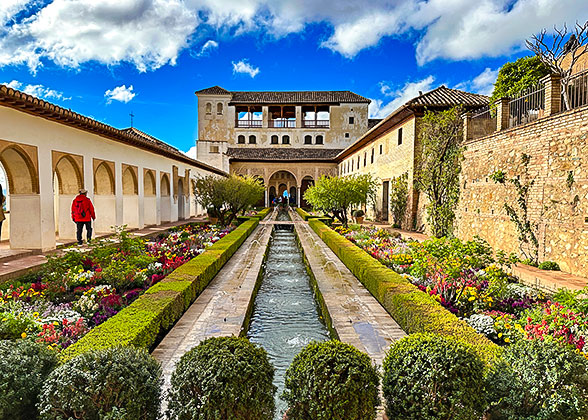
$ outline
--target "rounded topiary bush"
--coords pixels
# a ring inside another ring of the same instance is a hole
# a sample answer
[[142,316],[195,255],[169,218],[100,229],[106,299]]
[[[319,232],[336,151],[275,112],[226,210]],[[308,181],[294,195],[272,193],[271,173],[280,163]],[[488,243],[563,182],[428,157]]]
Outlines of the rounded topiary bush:
[[485,408],[484,390],[484,365],[478,356],[466,345],[456,340],[430,334],[413,334],[400,340],[391,347],[384,363],[383,394],[386,404],[386,412],[389,418],[397,420],[476,420],[480,418]]
[[59,364],[55,351],[49,350],[44,346],[29,340],[1,340],[0,345],[0,419],[29,420],[37,418],[38,414],[36,406],[43,383],[52,370]]
[[167,413],[169,418],[181,420],[207,419],[272,420],[275,412],[274,396],[276,388],[273,384],[274,368],[270,363],[265,350],[244,338],[230,337],[216,337],[205,340],[181,357],[171,378],[171,387],[168,398],[169,406]]
[[329,420],[334,419],[357,420],[375,420],[377,407],[380,402],[378,389],[379,383],[379,376],[376,368],[372,363],[370,357],[351,346],[334,340],[325,342],[313,342],[306,346],[294,359],[286,373],[285,388],[282,398],[289,404],[288,415],[288,420]]
[[85,353],[72,359],[53,371],[44,384],[40,398],[40,411],[43,419],[58,420],[82,419],[86,420],[125,419],[151,420],[159,418],[162,377],[160,365],[146,350],[132,347],[114,347]]
[[491,411],[493,420],[527,419],[531,420],[568,420],[588,417],[588,361],[575,351],[553,341],[521,340],[505,349],[501,362],[490,373],[488,379],[492,407]]

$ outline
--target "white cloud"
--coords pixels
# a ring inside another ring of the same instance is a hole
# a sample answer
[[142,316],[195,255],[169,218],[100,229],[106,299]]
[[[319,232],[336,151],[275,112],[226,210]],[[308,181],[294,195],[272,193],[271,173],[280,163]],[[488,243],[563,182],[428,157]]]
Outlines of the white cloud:
[[379,99],[373,99],[369,106],[369,112],[370,118],[384,118],[398,108],[411,99],[419,96],[420,92],[424,93],[432,89],[435,78],[431,75],[424,79],[416,82],[408,82],[400,89],[395,90],[383,82],[380,83],[381,91],[388,96],[395,97],[390,102],[386,103]]
[[202,47],[200,51],[197,55],[199,57],[205,56],[209,54],[211,50],[217,49],[219,45],[217,41],[212,40],[208,40]]
[[232,62],[233,69],[233,73],[236,74],[236,73],[247,74],[252,78],[254,78],[260,71],[259,67],[255,67],[250,64],[247,59],[243,59],[238,62]]
[[485,70],[474,78],[472,80],[464,81],[456,85],[454,88],[484,95],[489,96],[492,94],[496,80],[498,75],[499,69],[493,70],[490,68],[485,68]]
[[126,85],[122,85],[114,88],[114,89],[106,91],[104,96],[107,98],[107,104],[109,104],[113,101],[117,101],[121,102],[126,103],[130,102],[136,95],[133,91],[133,87],[131,84],[127,89]]
[[[419,65],[436,59],[461,60],[508,54],[523,48],[524,40],[542,28],[551,28],[553,24],[588,20],[588,9],[583,0],[371,0],[369,6],[358,0],[270,0],[54,0],[50,2],[19,0],[0,0],[0,65],[27,64],[33,72],[47,60],[63,66],[77,68],[83,63],[93,61],[108,65],[130,62],[140,71],[153,70],[167,64],[174,64],[181,51],[210,37],[212,31],[221,39],[255,33],[271,41],[292,33],[300,33],[310,24],[325,23],[327,32],[317,43],[350,59],[366,48],[375,48],[384,37],[393,37],[415,44],[415,52]],[[210,52],[218,41],[208,40],[197,55]],[[40,9],[23,17],[14,18],[24,9],[33,9],[33,4]]]
[[183,153],[189,157],[195,159],[196,159],[197,153],[197,148],[196,146],[192,146],[188,151],[184,152]]
[[71,97],[65,97],[63,93],[46,87],[40,84],[25,84],[16,80],[12,80],[11,82],[3,83],[5,85],[13,89],[19,90],[27,94],[34,96],[38,98],[52,100],[61,100],[65,101],[71,99]]

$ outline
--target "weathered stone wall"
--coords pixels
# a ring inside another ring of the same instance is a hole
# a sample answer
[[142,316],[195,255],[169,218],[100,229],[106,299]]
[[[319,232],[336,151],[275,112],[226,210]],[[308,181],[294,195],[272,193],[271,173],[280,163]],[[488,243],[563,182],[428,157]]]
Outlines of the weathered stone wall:
[[[522,182],[534,179],[534,183],[530,189],[529,213],[531,220],[538,224],[538,237],[540,244],[540,260],[552,260],[558,262],[563,270],[588,277],[588,106],[578,109],[540,119],[531,123],[468,142],[463,167],[461,182],[462,191],[457,214],[456,232],[459,237],[470,240],[476,234],[487,240],[493,247],[510,252],[519,252],[518,236],[515,225],[511,222],[504,209],[505,202],[515,205],[517,195],[513,186],[509,183],[505,185],[496,184],[489,176],[497,170],[503,170],[509,179],[520,175]],[[529,155],[528,176],[524,176],[523,154]]]

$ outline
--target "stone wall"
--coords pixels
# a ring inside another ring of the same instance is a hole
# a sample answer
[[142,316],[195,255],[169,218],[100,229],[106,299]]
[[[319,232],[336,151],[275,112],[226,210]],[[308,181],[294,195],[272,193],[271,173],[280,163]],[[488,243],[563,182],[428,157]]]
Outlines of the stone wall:
[[[469,239],[476,235],[483,237],[495,248],[519,253],[519,244],[515,225],[511,222],[504,209],[505,202],[515,205],[516,193],[512,184],[498,185],[489,177],[497,170],[503,170],[509,178],[521,176],[522,183],[533,178],[535,182],[530,189],[529,213],[531,220],[538,224],[538,237],[540,244],[540,260],[552,260],[558,262],[563,270],[588,277],[588,106],[574,110],[544,118],[512,129],[501,131],[467,143],[461,181],[462,192],[457,214],[456,233],[460,238]],[[529,155],[528,178],[524,176],[523,154]]]

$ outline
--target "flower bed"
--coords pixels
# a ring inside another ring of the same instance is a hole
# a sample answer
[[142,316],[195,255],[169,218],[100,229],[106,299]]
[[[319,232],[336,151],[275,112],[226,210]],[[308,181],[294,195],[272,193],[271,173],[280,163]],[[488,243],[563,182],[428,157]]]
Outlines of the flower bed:
[[534,288],[521,284],[505,270],[513,260],[500,251],[495,253],[487,243],[479,238],[465,242],[455,239],[430,239],[423,242],[405,241],[398,236],[381,229],[355,226],[351,228],[336,227],[335,230],[379,261],[401,275],[422,291],[427,293],[449,311],[463,319],[477,331],[499,345],[505,345],[521,339],[543,339],[549,337],[588,356],[586,341],[588,334],[588,300],[578,292],[562,291],[550,296]]
[[103,323],[129,305],[148,289],[159,282],[177,268],[202,253],[232,230],[204,224],[190,224],[173,229],[153,240],[132,237],[122,230],[117,233],[117,242],[104,240],[93,243],[89,252],[80,252],[77,248],[68,249],[62,256],[50,257],[41,272],[23,277],[12,283],[0,287],[0,339],[13,339],[24,338],[34,340],[60,351],[70,346],[95,327]]

